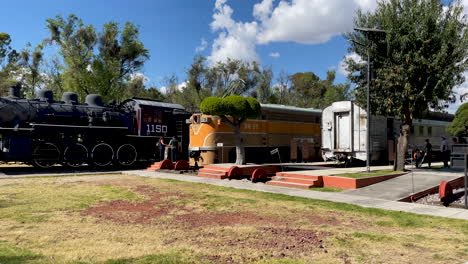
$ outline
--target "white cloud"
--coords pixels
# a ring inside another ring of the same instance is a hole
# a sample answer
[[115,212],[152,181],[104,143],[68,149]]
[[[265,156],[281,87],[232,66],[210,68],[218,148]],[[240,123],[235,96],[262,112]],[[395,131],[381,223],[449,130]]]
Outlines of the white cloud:
[[225,4],[227,0],[217,0],[215,6],[215,12],[213,16],[213,20],[210,26],[213,32],[219,32],[218,36],[214,41],[212,47],[212,52],[208,59],[209,64],[213,66],[216,62],[225,61],[229,58],[249,61],[260,60],[255,50],[256,46],[256,38],[258,31],[258,25],[255,21],[250,23],[236,22],[231,18],[233,11],[231,7]]
[[185,88],[187,87],[188,83],[188,81],[186,81],[182,82],[182,83],[178,85],[177,89],[180,91],[181,91]]
[[286,1],[264,0],[254,5],[252,14],[254,18],[253,22],[236,21],[232,19],[233,9],[228,4],[228,0],[216,0],[212,23],[210,24],[212,31],[218,33],[218,37],[214,41],[212,45],[212,52],[208,59],[209,63],[213,64],[219,61],[224,61],[228,58],[251,61],[260,59],[256,51],[256,45],[274,42],[293,42],[307,44],[314,44],[323,43],[338,35],[351,30],[354,11],[360,8],[364,10],[373,10],[376,6],[376,0],[296,0]]
[[149,77],[145,76],[144,74],[139,72],[135,72],[130,75],[130,80],[141,79],[143,79],[144,82],[148,82],[150,81]]
[[468,0],[464,0],[462,1],[462,5],[464,8],[464,14],[468,16]]
[[352,60],[359,64],[364,63],[363,59],[357,53],[353,52],[346,55],[345,56],[340,62],[338,66],[338,72],[345,76],[348,76],[350,72],[347,69],[347,61],[351,59]]
[[453,90],[456,96],[456,101],[454,104],[450,104],[447,110],[449,113],[454,114],[460,105],[464,103],[468,102],[468,98],[465,98],[465,101],[463,102],[460,101],[460,95],[462,95],[468,93],[468,71],[464,73],[465,78],[465,82],[461,85],[459,87],[455,87]]
[[279,58],[280,57],[280,53],[278,52],[273,52],[275,53],[270,53],[269,56],[275,58]]
[[[186,88],[189,82],[187,81],[185,81],[177,85],[177,89],[178,91],[182,91],[185,87]],[[159,89],[161,93],[166,94],[169,92],[169,88],[166,86],[161,86],[163,87],[159,87],[161,88]]]
[[205,50],[207,46],[208,42],[203,38],[202,37],[200,46],[196,47],[196,52],[201,52]]

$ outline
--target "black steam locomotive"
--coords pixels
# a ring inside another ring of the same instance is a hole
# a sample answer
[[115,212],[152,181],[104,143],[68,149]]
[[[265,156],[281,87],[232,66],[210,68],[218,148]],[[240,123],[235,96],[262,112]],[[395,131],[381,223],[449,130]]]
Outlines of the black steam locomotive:
[[[166,103],[145,99],[135,98],[129,99],[119,104],[104,105],[100,96],[92,93],[86,97],[85,103],[79,103],[77,94],[69,92],[64,93],[61,101],[54,101],[52,90],[40,90],[36,99],[30,100],[20,98],[19,87],[15,86],[10,89],[10,96],[0,98],[0,161],[6,162],[15,161],[23,162],[46,169],[56,164],[61,164],[72,167],[77,167],[87,164],[92,164],[96,166],[107,166],[113,164],[128,166],[132,165],[137,161],[153,159],[156,152],[156,143],[160,136],[167,138],[175,136],[179,139],[182,151],[188,149],[188,128],[185,124],[185,120],[190,116],[181,105]],[[187,152],[183,151],[181,157],[186,158]]]

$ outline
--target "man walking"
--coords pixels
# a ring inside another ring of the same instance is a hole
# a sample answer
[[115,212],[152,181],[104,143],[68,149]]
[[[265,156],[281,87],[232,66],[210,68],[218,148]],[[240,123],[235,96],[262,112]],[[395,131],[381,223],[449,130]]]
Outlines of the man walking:
[[430,139],[426,139],[425,148],[425,156],[424,158],[427,163],[428,163],[428,167],[431,168],[432,152],[432,145],[429,140]]
[[442,159],[444,163],[444,167],[449,167],[448,163],[449,155],[450,155],[449,153],[448,144],[445,137],[441,136],[442,140],[440,147],[441,155],[442,155]]

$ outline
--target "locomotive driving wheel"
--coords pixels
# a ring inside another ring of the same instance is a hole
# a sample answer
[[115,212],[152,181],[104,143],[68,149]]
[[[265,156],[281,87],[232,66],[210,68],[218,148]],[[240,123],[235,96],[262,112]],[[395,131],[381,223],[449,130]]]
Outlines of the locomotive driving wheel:
[[109,144],[105,143],[100,143],[95,146],[94,147],[91,152],[91,158],[94,165],[102,167],[107,166],[111,164],[114,157],[114,151],[112,147]]
[[67,147],[64,152],[64,162],[66,165],[74,168],[79,167],[86,163],[88,160],[88,150],[84,145],[77,143]]
[[42,168],[49,168],[60,161],[60,151],[58,147],[54,144],[49,142],[42,142],[34,149],[33,154],[32,161],[33,159],[33,165]]
[[130,166],[131,165],[136,161],[137,157],[137,153],[136,149],[133,145],[129,144],[126,144],[122,145],[118,148],[116,158],[120,165],[126,166]]

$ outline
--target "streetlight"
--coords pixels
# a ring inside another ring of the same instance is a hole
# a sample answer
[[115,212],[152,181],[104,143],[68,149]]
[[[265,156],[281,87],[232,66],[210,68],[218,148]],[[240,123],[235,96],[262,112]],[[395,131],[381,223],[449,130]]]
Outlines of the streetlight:
[[[367,46],[367,132],[366,161],[366,168],[367,172],[370,172],[370,142],[371,144],[370,137],[370,124],[371,120],[370,103],[370,55],[369,46]],[[384,30],[372,28],[363,28],[357,27],[353,30],[365,33],[386,33],[386,31]],[[353,42],[359,45],[364,46],[366,46],[362,44],[354,41]]]

